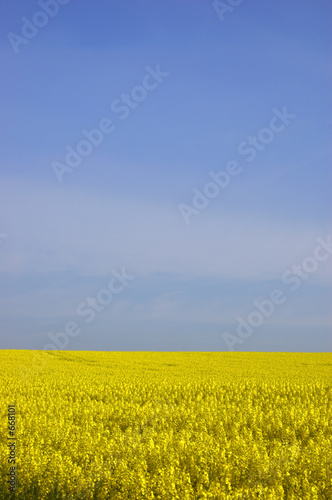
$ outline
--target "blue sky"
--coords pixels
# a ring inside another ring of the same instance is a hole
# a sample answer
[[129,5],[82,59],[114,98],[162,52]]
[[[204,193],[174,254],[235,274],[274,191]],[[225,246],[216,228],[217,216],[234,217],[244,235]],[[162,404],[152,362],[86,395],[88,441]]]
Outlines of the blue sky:
[[[219,16],[213,1],[97,1],[46,1],[15,0],[0,7],[1,121],[1,209],[0,232],[1,316],[0,348],[44,349],[46,345],[75,350],[169,350],[324,351],[331,349],[331,253],[322,246],[331,233],[330,173],[331,157],[331,4],[326,0],[245,1]],[[270,315],[257,312],[254,301],[271,301],[271,293],[276,289],[282,292],[281,304],[273,304]],[[290,282],[295,266],[300,265],[299,286],[292,291]],[[229,180],[224,186],[212,185],[211,171]],[[249,324],[247,336],[238,334],[239,317]],[[68,164],[67,151],[76,151],[77,167]],[[107,122],[102,132],[94,132],[96,146],[85,136]],[[75,335],[66,334],[67,323],[76,325]],[[228,171],[230,162],[236,165],[236,174]],[[130,278],[114,278],[114,271]],[[250,327],[256,311],[257,323]]]

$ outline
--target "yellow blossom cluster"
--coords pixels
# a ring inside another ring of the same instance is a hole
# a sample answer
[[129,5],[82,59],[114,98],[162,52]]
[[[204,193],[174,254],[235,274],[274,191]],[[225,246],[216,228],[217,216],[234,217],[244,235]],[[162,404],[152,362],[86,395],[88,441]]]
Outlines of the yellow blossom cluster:
[[[0,468],[1,476],[0,499],[67,500],[231,500],[235,499],[292,500],[316,500],[332,498],[331,354],[285,353],[121,352],[43,351],[0,350]],[[17,481],[15,494],[10,493],[7,482],[9,469],[8,456],[8,405],[15,406]]]

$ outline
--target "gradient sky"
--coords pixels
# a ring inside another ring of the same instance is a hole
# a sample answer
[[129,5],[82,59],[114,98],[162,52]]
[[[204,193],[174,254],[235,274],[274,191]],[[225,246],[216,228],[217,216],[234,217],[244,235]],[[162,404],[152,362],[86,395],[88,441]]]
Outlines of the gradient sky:
[[[29,0],[13,0],[0,5],[1,123],[1,205],[0,238],[1,316],[0,348],[45,349],[53,333],[60,346],[73,350],[160,350],[326,351],[331,349],[331,253],[318,262],[314,257],[317,246],[331,234],[331,20],[332,6],[330,0],[246,0],[222,15],[211,1],[175,0],[69,1],[63,5]],[[96,129],[105,117],[112,122],[112,129],[71,172],[63,173],[60,183],[52,167],[66,164],[66,146],[74,149],[85,138],[82,131]],[[226,171],[229,162],[236,162],[238,171],[203,210],[195,209],[186,223],[179,207],[192,206],[194,195],[212,181],[210,172]],[[270,298],[273,289],[281,290],[283,300],[243,339],[238,334],[239,316],[246,322],[258,303]],[[287,124],[277,121],[280,131],[269,132],[271,119],[284,110],[292,116]],[[269,141],[258,143],[252,162],[244,151],[257,134]],[[313,269],[295,284],[293,266],[303,264]],[[114,271],[123,271],[132,277],[125,286],[114,279]],[[131,105],[119,111],[120,102],[129,94]],[[240,340],[232,346],[225,340],[225,332]],[[163,77],[145,76],[159,67]],[[118,293],[104,292],[111,280]],[[26,20],[46,25],[34,29]],[[149,91],[136,87],[149,81]],[[53,8],[53,17],[39,12]],[[76,335],[62,335],[66,327]]]

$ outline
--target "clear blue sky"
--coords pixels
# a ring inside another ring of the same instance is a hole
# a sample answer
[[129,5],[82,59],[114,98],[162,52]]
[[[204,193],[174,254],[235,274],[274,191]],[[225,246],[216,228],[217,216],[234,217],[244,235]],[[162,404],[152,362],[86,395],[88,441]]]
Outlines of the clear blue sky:
[[[331,349],[331,254],[328,247],[331,230],[331,22],[332,4],[327,0],[245,0],[221,14],[212,1],[172,0],[75,1],[13,0],[0,6],[1,122],[1,205],[0,238],[1,320],[0,348],[44,349],[47,344],[74,350],[184,350],[323,351]],[[117,279],[114,270],[134,279]],[[259,311],[257,303],[266,305],[265,314]],[[213,180],[211,172],[219,176],[219,187]]]

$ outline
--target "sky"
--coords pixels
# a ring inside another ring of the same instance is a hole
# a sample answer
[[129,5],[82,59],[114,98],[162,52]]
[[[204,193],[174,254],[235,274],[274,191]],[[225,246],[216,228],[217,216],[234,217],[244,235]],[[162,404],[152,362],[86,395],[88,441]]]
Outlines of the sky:
[[331,225],[331,24],[332,4],[327,0],[231,0],[219,1],[167,0],[77,1],[73,0],[14,0],[0,4],[1,129],[0,256],[1,329],[0,349],[44,349],[144,351],[283,351],[319,352],[331,349],[332,230]]

